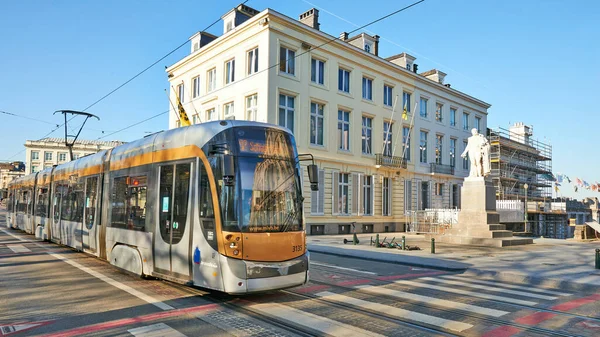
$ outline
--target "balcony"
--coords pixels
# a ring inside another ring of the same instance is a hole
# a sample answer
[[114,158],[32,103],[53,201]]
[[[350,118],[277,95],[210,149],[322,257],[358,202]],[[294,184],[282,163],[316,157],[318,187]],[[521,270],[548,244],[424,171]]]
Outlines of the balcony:
[[405,161],[402,157],[394,156],[389,156],[379,153],[377,154],[376,155],[376,164],[377,166],[381,166],[393,168],[402,168],[406,169],[407,165],[406,160]]
[[430,173],[437,173],[450,175],[454,175],[454,168],[453,166],[440,164],[434,163],[430,163]]

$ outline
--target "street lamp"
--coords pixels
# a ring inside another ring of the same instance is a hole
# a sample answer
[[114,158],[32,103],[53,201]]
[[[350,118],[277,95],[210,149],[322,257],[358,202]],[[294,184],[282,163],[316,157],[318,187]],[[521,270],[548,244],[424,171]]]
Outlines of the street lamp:
[[526,182],[523,186],[525,190],[525,208],[524,215],[525,213],[524,220],[524,231],[529,233],[527,225],[528,215],[528,208],[527,204],[528,196],[528,187],[529,187],[527,183]]

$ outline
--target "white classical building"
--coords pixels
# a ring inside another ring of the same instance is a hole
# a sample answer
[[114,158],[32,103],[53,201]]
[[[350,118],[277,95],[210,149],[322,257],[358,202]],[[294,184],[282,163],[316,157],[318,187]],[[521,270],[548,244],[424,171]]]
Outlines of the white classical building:
[[0,163],[0,197],[5,199],[8,195],[8,184],[14,180],[20,177],[25,175],[25,166],[23,162],[13,162],[11,163]]
[[[216,36],[200,32],[191,37],[191,54],[166,69],[172,89],[170,95],[172,102],[176,102],[176,92],[181,96],[184,107],[194,124],[219,119],[244,119],[277,124],[288,127],[295,135],[299,153],[313,153],[320,170],[320,192],[311,192],[305,176],[305,211],[308,234],[349,232],[349,223],[357,222],[357,232],[403,231],[409,210],[459,207],[460,184],[468,172],[468,163],[459,157],[474,126],[483,134],[486,130],[489,104],[452,88],[444,82],[446,74],[435,69],[418,74],[415,57],[404,53],[388,57],[379,56],[379,37],[361,33],[355,36],[342,33],[338,39],[319,30],[318,10],[311,9],[296,20],[270,9],[260,11],[241,5],[223,16],[224,35]],[[169,128],[179,127],[178,115],[172,109],[169,115]],[[404,106],[411,112],[404,120],[402,113]]]
[[[69,151],[65,144],[64,138],[45,138],[40,140],[27,140],[25,144],[26,150],[26,174],[33,173],[49,167],[70,161]],[[73,157],[75,159],[120,145],[124,143],[119,141],[105,141],[77,140],[73,147]]]

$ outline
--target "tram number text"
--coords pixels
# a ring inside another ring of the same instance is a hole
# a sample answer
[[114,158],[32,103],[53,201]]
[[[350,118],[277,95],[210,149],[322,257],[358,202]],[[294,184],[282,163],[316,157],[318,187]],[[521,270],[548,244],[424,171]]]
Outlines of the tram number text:
[[303,251],[303,246],[301,245],[295,245],[293,246],[292,247],[292,252],[299,252]]

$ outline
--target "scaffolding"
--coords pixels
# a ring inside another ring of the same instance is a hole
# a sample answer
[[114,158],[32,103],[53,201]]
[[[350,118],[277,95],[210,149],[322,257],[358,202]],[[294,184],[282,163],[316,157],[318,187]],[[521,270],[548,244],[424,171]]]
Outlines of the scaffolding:
[[523,134],[501,128],[495,129],[488,129],[488,136],[491,148],[490,153],[491,175],[496,191],[498,200],[526,200],[525,193],[529,201],[543,201],[552,199],[552,146],[530,138],[532,134],[531,128],[525,126]]

